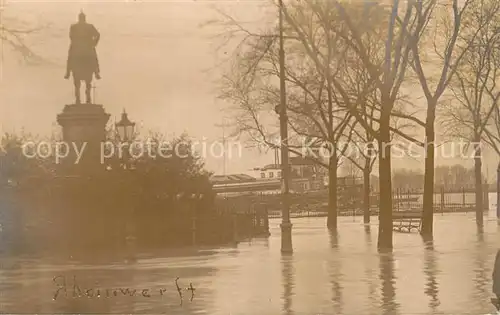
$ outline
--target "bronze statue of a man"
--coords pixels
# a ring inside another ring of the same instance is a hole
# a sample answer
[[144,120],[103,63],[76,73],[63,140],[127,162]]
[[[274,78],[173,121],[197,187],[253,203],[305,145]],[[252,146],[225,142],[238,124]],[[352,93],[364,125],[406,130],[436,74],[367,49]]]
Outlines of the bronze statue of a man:
[[71,71],[75,77],[75,69],[84,67],[91,68],[90,70],[95,74],[96,79],[100,79],[100,73],[99,64],[96,51],[96,47],[100,38],[100,34],[94,25],[87,23],[85,14],[81,12],[78,17],[78,22],[70,26],[70,39],[71,41],[68,55],[65,79],[69,79]]

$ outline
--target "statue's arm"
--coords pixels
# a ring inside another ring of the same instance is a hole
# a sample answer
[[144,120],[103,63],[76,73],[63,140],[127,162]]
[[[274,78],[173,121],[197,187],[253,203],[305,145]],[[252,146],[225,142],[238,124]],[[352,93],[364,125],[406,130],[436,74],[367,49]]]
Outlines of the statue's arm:
[[70,28],[69,36],[71,41],[73,41],[75,33],[74,35],[74,26],[73,24]]
[[94,42],[96,47],[100,39],[100,34],[98,30],[93,26],[94,38]]

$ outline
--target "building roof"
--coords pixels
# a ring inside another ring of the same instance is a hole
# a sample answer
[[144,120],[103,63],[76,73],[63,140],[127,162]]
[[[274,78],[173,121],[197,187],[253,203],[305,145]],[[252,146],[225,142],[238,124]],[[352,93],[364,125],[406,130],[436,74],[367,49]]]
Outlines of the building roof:
[[281,186],[281,180],[271,180],[269,181],[258,181],[242,183],[221,183],[215,184],[213,188],[215,192],[220,193],[225,192],[241,192],[258,191],[275,190],[279,190]]
[[246,174],[231,174],[229,175],[214,175],[210,178],[210,182],[214,184],[234,183],[238,183],[251,182],[256,180],[256,178]]
[[290,157],[290,164],[293,165],[313,165],[315,164],[313,160],[300,156],[292,156],[294,157]]
[[[294,157],[290,157],[290,165],[300,166],[303,165],[314,165],[315,163],[311,159],[305,158],[301,156],[292,156]],[[280,170],[282,165],[278,164],[268,164],[261,168],[256,168],[253,170],[260,170],[264,171],[269,170]]]
[[281,165],[277,164],[269,164],[260,169],[261,170],[279,170],[281,169]]

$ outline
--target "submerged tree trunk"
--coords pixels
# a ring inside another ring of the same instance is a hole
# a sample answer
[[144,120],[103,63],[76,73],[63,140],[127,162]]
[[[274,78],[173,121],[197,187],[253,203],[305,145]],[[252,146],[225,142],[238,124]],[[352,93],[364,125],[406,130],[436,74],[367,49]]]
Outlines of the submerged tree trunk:
[[426,138],[424,152],[425,150],[425,163],[424,186],[422,217],[422,224],[421,235],[427,240],[433,240],[433,222],[434,206],[433,202],[434,190],[434,173],[435,145],[434,147],[435,135],[434,125],[435,119],[435,104],[429,103],[428,105],[426,125],[425,132]]
[[480,144],[480,136],[475,134],[474,145],[474,149],[475,153],[474,157],[475,165],[474,170],[475,168],[475,196],[476,218],[476,223],[479,228],[483,227],[483,197],[484,199],[483,193],[482,170],[482,154]]
[[338,212],[337,207],[337,170],[338,162],[336,152],[333,152],[329,160],[329,188],[328,186],[329,191],[328,196],[329,194],[328,203],[328,210],[327,225],[328,229],[335,230],[337,229],[337,216]]
[[363,172],[363,178],[364,182],[363,187],[363,218],[364,224],[369,224],[370,222],[370,174],[371,176],[370,167],[370,159],[367,159]]
[[392,227],[392,209],[393,205],[392,198],[391,158],[390,137],[390,133],[389,129],[390,119],[389,113],[382,111],[380,120],[379,149],[379,185],[380,189],[379,210],[379,223],[378,246],[378,251],[392,251],[393,244],[392,235],[393,230]]

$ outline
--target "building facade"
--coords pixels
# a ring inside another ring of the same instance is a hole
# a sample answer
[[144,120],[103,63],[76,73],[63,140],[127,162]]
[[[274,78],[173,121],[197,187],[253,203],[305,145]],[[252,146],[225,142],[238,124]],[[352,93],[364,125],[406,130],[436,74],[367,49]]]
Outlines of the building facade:
[[[243,174],[225,175],[216,175],[212,177],[211,181],[216,192],[220,193],[224,192],[229,193],[256,191],[263,193],[279,193],[281,190],[281,182],[282,174],[281,165],[277,164],[269,164],[262,167],[257,167],[247,171]],[[324,168],[315,164],[312,160],[298,156],[290,157],[291,178],[290,187],[290,192],[300,193],[324,189],[326,187],[324,178],[325,172]]]

